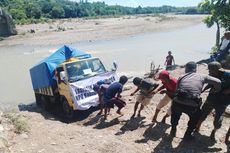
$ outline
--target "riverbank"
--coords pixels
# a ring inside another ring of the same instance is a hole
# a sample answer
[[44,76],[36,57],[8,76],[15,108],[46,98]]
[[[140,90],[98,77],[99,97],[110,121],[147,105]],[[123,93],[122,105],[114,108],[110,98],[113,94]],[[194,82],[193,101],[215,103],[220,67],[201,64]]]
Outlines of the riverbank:
[[[137,153],[163,153],[168,152],[187,153],[218,152],[223,153],[228,152],[226,144],[223,143],[219,140],[225,135],[230,123],[229,116],[224,116],[223,125],[217,132],[215,141],[209,138],[212,128],[213,116],[211,115],[206,119],[201,128],[200,134],[197,134],[195,141],[187,142],[181,141],[187,126],[188,118],[185,114],[182,115],[179,123],[176,137],[171,140],[169,136],[170,128],[170,119],[168,118],[165,124],[159,122],[165,114],[170,105],[170,104],[163,108],[158,117],[158,122],[154,124],[151,121],[156,106],[162,96],[161,94],[156,94],[149,105],[142,111],[141,117],[130,118],[133,113],[133,109],[136,99],[128,95],[136,89],[131,82],[126,85],[127,90],[122,93],[123,97],[127,103],[127,105],[122,111],[125,116],[120,116],[116,113],[116,109],[111,109],[111,115],[108,116],[108,120],[104,121],[102,116],[97,114],[99,110],[93,109],[83,112],[78,112],[74,120],[67,124],[62,118],[57,108],[48,112],[40,109],[34,104],[18,106],[20,110],[19,114],[25,118],[29,127],[29,131],[18,134],[14,132],[14,127],[4,124],[2,128],[10,134],[4,138],[8,140],[5,150],[12,152],[22,152],[29,153],[36,152],[43,153],[58,152],[56,153],[68,152],[103,153],[112,153],[117,152],[124,153],[128,152]],[[184,68],[179,68],[170,72],[170,73],[177,78],[184,73]],[[207,74],[207,65],[198,65],[198,72]],[[205,100],[207,93],[203,93],[201,97]]]
[[88,41],[105,40],[118,38],[126,36],[132,36],[134,35],[152,32],[166,31],[180,28],[201,23],[204,18],[204,15],[138,15],[134,16],[124,16],[116,18],[90,19],[69,19],[57,20],[53,22],[41,24],[20,25],[16,27],[18,32],[18,36],[13,36],[3,41],[0,41],[0,46],[9,45],[49,45],[66,44],[70,44],[75,43],[81,41]]

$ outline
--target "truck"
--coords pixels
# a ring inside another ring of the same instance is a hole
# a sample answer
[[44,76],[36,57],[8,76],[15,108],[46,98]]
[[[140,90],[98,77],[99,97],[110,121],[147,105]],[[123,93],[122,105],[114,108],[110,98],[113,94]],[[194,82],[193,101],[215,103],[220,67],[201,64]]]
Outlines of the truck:
[[93,86],[99,81],[104,80],[108,80],[111,82],[117,81],[118,79],[116,72],[117,64],[113,62],[114,68],[110,71],[106,70],[103,64],[100,59],[89,54],[83,51],[77,50],[70,46],[64,45],[48,57],[42,60],[37,64],[30,69],[30,74],[33,88],[35,96],[36,104],[40,107],[47,110],[53,107],[52,106],[60,104],[62,107],[63,112],[65,117],[69,119],[73,117],[76,110],[86,110],[91,107],[95,107],[99,104],[98,101],[98,97],[97,93],[93,90]]

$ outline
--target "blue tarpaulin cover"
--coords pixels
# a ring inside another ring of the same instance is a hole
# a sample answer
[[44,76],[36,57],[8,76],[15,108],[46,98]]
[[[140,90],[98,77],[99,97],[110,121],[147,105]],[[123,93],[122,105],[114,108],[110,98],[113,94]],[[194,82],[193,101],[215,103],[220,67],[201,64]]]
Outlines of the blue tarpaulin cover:
[[37,89],[46,87],[51,86],[52,86],[56,83],[55,82],[54,72],[57,66],[62,63],[68,59],[72,57],[76,57],[81,59],[86,58],[90,58],[91,56],[91,55],[86,53],[83,51],[77,50],[69,46],[65,45],[59,49],[45,59],[41,61],[36,65],[30,69],[31,81],[32,81],[33,89]]

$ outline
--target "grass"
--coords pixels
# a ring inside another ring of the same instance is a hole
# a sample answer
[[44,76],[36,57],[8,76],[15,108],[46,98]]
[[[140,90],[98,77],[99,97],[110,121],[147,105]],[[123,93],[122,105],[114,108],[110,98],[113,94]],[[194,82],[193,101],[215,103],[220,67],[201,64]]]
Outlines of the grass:
[[28,122],[26,118],[20,114],[19,113],[17,110],[6,110],[3,114],[4,117],[8,119],[9,119],[10,122],[14,125],[15,131],[15,132],[20,134],[24,132],[29,132],[29,127]]
[[3,41],[5,39],[2,37],[0,37],[0,41]]

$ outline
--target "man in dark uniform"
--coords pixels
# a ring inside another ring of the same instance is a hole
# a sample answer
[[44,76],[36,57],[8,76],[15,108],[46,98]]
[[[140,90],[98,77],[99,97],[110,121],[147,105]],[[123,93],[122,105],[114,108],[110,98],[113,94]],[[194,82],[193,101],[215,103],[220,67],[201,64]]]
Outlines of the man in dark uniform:
[[[221,88],[220,92],[216,93],[209,93],[209,94],[206,101],[202,107],[202,115],[198,123],[196,128],[196,132],[199,132],[201,124],[207,117],[211,112],[214,108],[215,109],[215,113],[213,125],[214,125],[214,128],[211,133],[210,137],[214,139],[215,139],[215,134],[218,128],[219,129],[220,128],[222,123],[223,117],[222,115],[227,107],[230,103],[230,73],[225,70],[221,68],[221,64],[218,62],[212,62],[208,64],[209,74],[209,75],[219,79],[221,80]],[[208,86],[203,90],[205,90],[211,87],[209,86]]]
[[178,79],[177,86],[176,94],[173,100],[171,109],[171,124],[172,126],[170,134],[172,137],[176,136],[176,127],[178,124],[179,119],[182,114],[183,113],[187,114],[189,117],[188,127],[184,135],[184,140],[188,140],[193,138],[193,132],[201,115],[200,104],[201,106],[201,100],[200,95],[202,91],[202,89],[205,83],[207,83],[213,86],[212,92],[216,92],[220,90],[221,84],[220,80],[216,78],[207,75],[201,74],[196,73],[196,69],[197,67],[195,62],[190,62],[185,65],[185,72],[186,74]]

